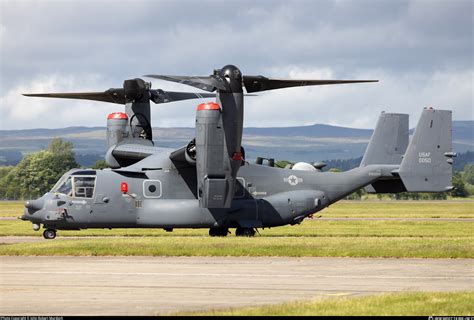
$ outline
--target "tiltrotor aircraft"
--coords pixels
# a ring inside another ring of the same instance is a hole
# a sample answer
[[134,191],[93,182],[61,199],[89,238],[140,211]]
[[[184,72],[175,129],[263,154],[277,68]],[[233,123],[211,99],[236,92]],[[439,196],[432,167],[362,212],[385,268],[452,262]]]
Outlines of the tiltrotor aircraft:
[[[371,82],[376,80],[279,80],[258,76],[245,76],[236,66],[228,65],[208,76],[202,77],[147,75],[149,77],[181,83],[216,93],[202,94],[152,90],[149,84],[141,79],[125,80],[123,88],[91,93],[28,94],[32,96],[85,99],[125,104],[125,112],[110,113],[107,120],[107,145],[106,162],[110,168],[102,170],[74,169],[63,175],[53,188],[39,199],[27,201],[22,219],[31,221],[35,230],[39,230],[43,224],[45,238],[54,239],[58,230],[75,230],[91,228],[162,228],[170,232],[175,228],[209,228],[210,236],[227,236],[230,228],[236,228],[235,236],[254,236],[256,229],[298,224],[310,215],[323,209],[361,188],[373,193],[422,192],[439,192],[451,190],[452,167],[451,111],[444,110],[424,109],[411,142],[409,142],[408,114],[381,113],[359,168],[339,173],[321,172],[322,164],[297,163],[291,168],[278,168],[258,161],[254,164],[247,161],[241,144],[243,123],[243,87],[250,93],[289,87],[363,82]],[[178,150],[159,149],[153,145],[150,117],[150,100],[156,103],[215,96],[217,101],[198,104],[196,114],[196,138]]]

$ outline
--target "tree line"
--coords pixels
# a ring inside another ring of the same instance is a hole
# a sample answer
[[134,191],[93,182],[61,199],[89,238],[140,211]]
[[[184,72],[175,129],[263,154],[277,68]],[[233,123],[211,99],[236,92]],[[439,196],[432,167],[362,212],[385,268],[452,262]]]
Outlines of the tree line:
[[49,144],[47,149],[24,156],[20,162],[15,166],[8,166],[0,167],[0,199],[12,200],[23,199],[32,199],[37,198],[49,191],[60,178],[65,173],[71,169],[80,167],[75,159],[75,155],[73,151],[73,143],[64,141],[59,138],[54,138]]

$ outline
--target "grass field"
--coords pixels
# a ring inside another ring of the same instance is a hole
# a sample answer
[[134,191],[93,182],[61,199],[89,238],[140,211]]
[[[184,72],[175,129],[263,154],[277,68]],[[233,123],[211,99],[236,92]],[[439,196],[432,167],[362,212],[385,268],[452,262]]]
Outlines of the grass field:
[[443,293],[439,292],[407,293],[402,293],[386,294],[364,297],[335,298],[327,299],[321,299],[310,301],[300,301],[281,304],[258,307],[252,307],[239,309],[217,310],[213,310],[202,312],[178,314],[178,315],[207,316],[271,316],[275,315],[284,316],[430,316],[434,315],[439,316],[450,316],[457,315],[470,316],[474,315],[474,292],[451,292]]
[[22,215],[24,207],[24,201],[0,201],[0,217],[16,217]]
[[[474,223],[469,221],[443,221],[424,220],[418,221],[388,220],[329,220],[307,219],[300,225],[269,228],[259,230],[260,235],[264,237],[408,237],[423,237],[454,238],[470,237]],[[90,229],[75,231],[58,230],[58,236],[62,237],[75,236],[130,236],[141,237],[146,236],[155,237],[193,236],[198,237],[208,236],[208,229],[176,229],[172,232],[166,232],[161,229],[152,229],[146,228],[140,229],[133,228],[129,229]],[[0,236],[42,236],[42,232],[33,231],[29,222],[18,220],[0,220]]]
[[84,256],[280,256],[303,257],[377,257],[434,258],[474,258],[474,246],[472,238],[426,238],[386,237],[382,238],[376,237],[272,237],[238,238],[234,237],[222,238],[198,237],[156,237],[108,238],[60,239],[35,243],[24,243],[5,245],[0,245],[0,255],[61,255]]
[[[152,255],[177,256],[181,255],[220,256],[313,256],[344,257],[407,257],[430,258],[474,258],[473,221],[416,220],[334,220],[307,219],[301,225],[277,227],[269,229],[259,230],[261,236],[249,239],[230,236],[226,238],[209,238],[207,229],[177,229],[171,233],[158,229],[96,229],[76,231],[58,231],[58,238],[53,241],[0,245],[0,255]],[[426,217],[461,218],[472,218],[474,202],[448,201],[431,201],[427,202],[407,201],[342,201],[321,212],[322,217],[385,217],[400,218],[408,216],[414,218]],[[41,237],[41,232],[36,232],[31,229],[31,223],[18,220],[0,220],[0,236],[34,236]],[[22,203],[0,202],[0,212],[5,215],[21,209]],[[81,237],[67,240],[70,236]],[[99,236],[102,238],[89,238],[92,236]]]
[[383,218],[451,218],[474,218],[474,201],[471,199],[463,200],[437,201],[398,201],[394,200],[380,201],[376,200],[366,201],[341,201],[322,211],[316,214],[325,217],[355,217],[362,218],[366,217]]

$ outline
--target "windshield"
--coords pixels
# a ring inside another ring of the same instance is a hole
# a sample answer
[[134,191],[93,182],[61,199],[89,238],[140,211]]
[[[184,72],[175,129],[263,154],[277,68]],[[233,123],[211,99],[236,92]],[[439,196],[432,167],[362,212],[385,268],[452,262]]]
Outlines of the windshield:
[[50,192],[57,192],[59,188],[69,176],[66,174],[64,174],[56,183],[53,187]]
[[70,196],[72,196],[72,181],[71,177],[69,177],[61,184],[60,184],[56,191],[56,192],[64,194]]
[[71,197],[82,198],[92,198],[94,193],[95,183],[95,176],[68,176],[67,178],[65,177],[59,181],[53,189],[52,192],[60,193]]

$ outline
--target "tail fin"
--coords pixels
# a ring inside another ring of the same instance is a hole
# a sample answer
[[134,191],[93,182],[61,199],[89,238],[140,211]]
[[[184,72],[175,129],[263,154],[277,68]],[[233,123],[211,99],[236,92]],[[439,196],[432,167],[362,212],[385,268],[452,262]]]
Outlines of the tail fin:
[[[409,127],[408,114],[385,113],[381,113],[360,165],[361,167],[369,165],[382,164],[393,164],[397,165],[401,163],[404,154],[407,148],[409,139]],[[394,193],[406,191],[400,179],[396,178],[395,179],[379,180],[370,185],[366,186],[365,189],[368,193]]]
[[407,148],[409,137],[409,133],[408,114],[386,113],[382,112],[378,120],[377,124],[362,160],[360,166],[364,166],[374,164],[400,164],[403,156]]
[[452,157],[456,155],[452,151],[452,112],[449,110],[435,110],[431,108],[425,108],[423,111],[418,123],[413,137],[404,156],[398,173],[407,191],[412,192],[439,192],[452,190],[451,182],[452,176]]

